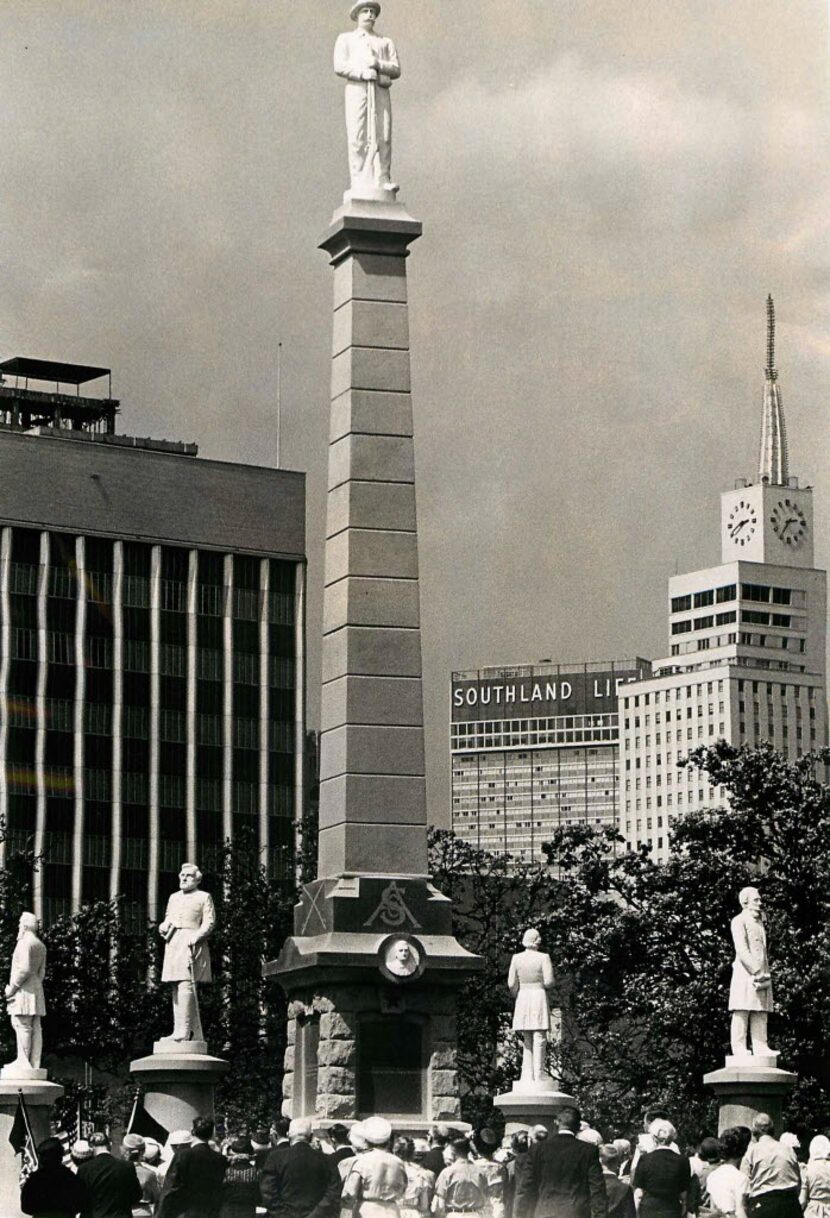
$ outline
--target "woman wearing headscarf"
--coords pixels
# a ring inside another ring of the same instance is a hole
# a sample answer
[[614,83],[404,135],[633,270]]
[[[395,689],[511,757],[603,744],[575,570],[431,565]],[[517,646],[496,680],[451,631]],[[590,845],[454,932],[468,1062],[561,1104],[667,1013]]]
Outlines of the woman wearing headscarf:
[[830,1218],[830,1139],[823,1135],[818,1135],[811,1140],[809,1147],[809,1160],[803,1172],[800,1202],[806,1218]]

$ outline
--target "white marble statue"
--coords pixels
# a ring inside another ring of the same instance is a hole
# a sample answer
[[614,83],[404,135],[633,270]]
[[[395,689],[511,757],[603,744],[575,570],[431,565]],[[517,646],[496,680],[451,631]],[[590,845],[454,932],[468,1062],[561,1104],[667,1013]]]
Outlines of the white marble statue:
[[38,936],[39,922],[34,913],[24,912],[20,918],[17,942],[12,957],[9,983],[5,988],[7,1009],[17,1042],[17,1060],[4,1068],[4,1074],[25,1073],[40,1070],[42,1051],[42,1038],[41,1021],[46,1012],[43,984],[46,966],[46,948]]
[[161,981],[172,983],[174,1024],[172,1040],[184,1042],[204,1040],[201,1024],[196,985],[212,981],[211,964],[207,941],[215,926],[215,911],[212,897],[198,888],[203,875],[195,864],[183,863],[179,876],[180,891],[172,894],[168,902],[164,920],[159,926],[159,933],[166,942]]
[[391,40],[375,33],[374,27],[382,6],[376,1],[353,4],[350,15],[358,28],[337,37],[334,53],[334,71],[346,80],[345,105],[351,188],[353,197],[369,197],[385,191],[392,200],[398,188],[391,180],[392,122],[390,90],[392,82],[400,76],[401,71],[396,48]]
[[522,943],[525,950],[512,956],[507,983],[515,1001],[512,1029],[522,1035],[523,1050],[521,1076],[521,1084],[541,1083],[550,1079],[546,1067],[547,1042],[551,1027],[551,1021],[548,994],[554,983],[554,974],[550,956],[540,950],[542,938],[536,929],[529,929],[523,934]]
[[747,886],[738,894],[741,911],[730,923],[735,952],[729,998],[729,1009],[731,1013],[731,1044],[733,1056],[748,1057],[747,1038],[749,1032],[753,1056],[773,1053],[767,1045],[767,1013],[773,1010],[773,998],[767,951],[766,934],[762,919],[761,898],[757,888]]

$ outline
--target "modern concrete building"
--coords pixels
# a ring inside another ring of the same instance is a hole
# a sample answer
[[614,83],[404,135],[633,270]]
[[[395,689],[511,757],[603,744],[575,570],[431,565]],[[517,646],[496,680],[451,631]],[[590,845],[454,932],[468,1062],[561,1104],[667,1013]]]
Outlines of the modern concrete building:
[[[185,857],[210,863],[211,851],[249,825],[274,875],[289,874],[293,859],[293,824],[303,804],[305,728],[304,685],[304,474],[198,459],[196,446],[116,435],[117,402],[110,396],[81,396],[80,389],[108,370],[16,358],[0,365],[0,720],[0,809],[9,829],[4,851],[30,842],[46,862],[34,875],[34,909],[48,921],[88,900],[123,895],[132,925],[156,918]],[[29,388],[31,380],[56,382],[55,391]]]
[[695,747],[721,738],[736,744],[769,742],[791,759],[826,744],[826,572],[814,568],[812,491],[789,474],[784,415],[774,358],[774,315],[771,297],[768,301],[768,336],[759,473],[755,483],[742,480],[721,495],[721,565],[671,578],[669,582],[669,657],[655,662],[653,678],[627,688],[621,698],[620,769],[620,828],[630,848],[646,841],[659,859],[667,856],[671,822],[689,810],[722,802],[724,790],[711,788],[698,771],[677,765]]
[[542,846],[557,826],[583,821],[596,825],[616,824],[619,776],[618,733],[618,696],[620,689],[651,674],[650,664],[643,659],[578,664],[539,664],[452,673],[450,723],[452,828],[460,838],[485,851],[510,854],[525,861],[542,860]]

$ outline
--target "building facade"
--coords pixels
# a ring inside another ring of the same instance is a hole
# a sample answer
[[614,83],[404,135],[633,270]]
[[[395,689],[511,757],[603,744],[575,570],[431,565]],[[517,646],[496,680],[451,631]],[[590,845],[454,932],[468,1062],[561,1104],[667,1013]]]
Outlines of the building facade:
[[669,580],[668,605],[669,656],[654,663],[654,676],[625,690],[621,699],[620,768],[620,829],[630,849],[647,842],[659,860],[667,857],[671,822],[691,809],[716,805],[724,800],[724,790],[710,787],[698,770],[677,765],[693,748],[723,739],[735,744],[757,745],[767,741],[789,758],[796,758],[827,743],[826,662],[826,573],[814,567],[812,487],[801,487],[789,471],[783,409],[774,358],[774,316],[771,298],[768,302],[768,337],[759,474],[754,484],[742,479],[721,496],[721,565],[677,576]]
[[506,853],[525,861],[543,860],[542,846],[558,826],[580,822],[613,826],[616,822],[619,775],[618,734],[618,696],[622,688],[651,674],[649,662],[640,660],[579,664],[540,664],[452,673],[450,721],[452,828],[459,837],[478,848],[494,853]]
[[303,474],[199,459],[195,446],[115,435],[112,400],[96,416],[95,400],[47,393],[29,390],[26,375],[72,381],[73,366],[16,360],[0,367],[18,383],[0,386],[5,421],[0,429],[0,808],[8,829],[3,853],[30,845],[44,863],[34,871],[34,910],[48,922],[90,900],[123,896],[128,921],[135,929],[158,916],[186,857],[209,865],[223,842],[249,830],[274,876],[289,876],[293,863],[293,827],[303,805],[305,728],[304,685],[305,494]]

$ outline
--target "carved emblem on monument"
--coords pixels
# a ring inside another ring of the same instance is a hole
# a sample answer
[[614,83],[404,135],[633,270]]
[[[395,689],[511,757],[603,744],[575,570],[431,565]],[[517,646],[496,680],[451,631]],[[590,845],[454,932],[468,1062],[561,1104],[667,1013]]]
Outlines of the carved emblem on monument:
[[392,879],[382,892],[379,903],[375,910],[365,922],[363,926],[370,927],[378,920],[386,926],[392,928],[399,928],[405,925],[407,921],[415,929],[420,929],[420,925],[409,909],[404,899],[405,887],[399,887],[396,881]]

